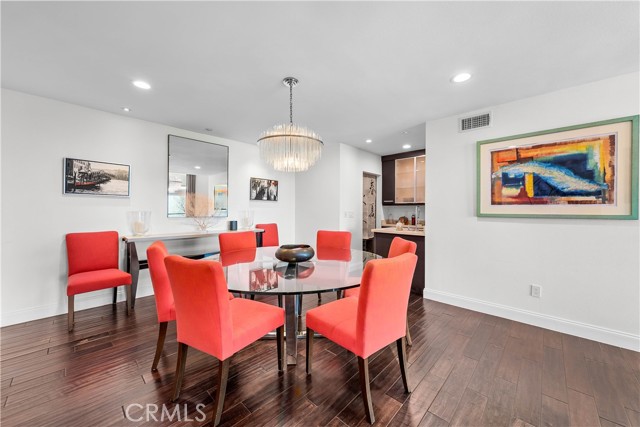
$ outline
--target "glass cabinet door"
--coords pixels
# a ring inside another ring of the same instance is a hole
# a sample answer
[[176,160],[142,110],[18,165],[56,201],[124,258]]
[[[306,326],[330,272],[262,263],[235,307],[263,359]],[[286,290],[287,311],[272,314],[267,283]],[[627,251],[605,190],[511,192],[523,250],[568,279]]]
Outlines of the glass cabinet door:
[[395,160],[395,203],[415,203],[415,157],[400,159]]
[[425,203],[425,172],[426,174],[425,165],[425,155],[416,157],[416,181],[415,185],[416,191],[416,203]]

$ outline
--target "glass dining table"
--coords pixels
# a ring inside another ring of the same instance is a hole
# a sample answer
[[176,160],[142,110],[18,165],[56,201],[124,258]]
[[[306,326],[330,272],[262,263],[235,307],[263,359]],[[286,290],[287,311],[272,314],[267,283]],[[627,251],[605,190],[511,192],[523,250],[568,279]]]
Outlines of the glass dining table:
[[372,253],[358,250],[327,250],[318,252],[308,261],[292,264],[280,261],[275,257],[276,247],[259,247],[255,249],[238,251],[218,258],[224,268],[229,292],[247,295],[276,295],[285,311],[286,358],[288,365],[295,365],[297,358],[297,339],[304,337],[304,331],[298,331],[298,318],[301,313],[300,295],[339,291],[359,286],[364,266],[370,260],[382,257]]

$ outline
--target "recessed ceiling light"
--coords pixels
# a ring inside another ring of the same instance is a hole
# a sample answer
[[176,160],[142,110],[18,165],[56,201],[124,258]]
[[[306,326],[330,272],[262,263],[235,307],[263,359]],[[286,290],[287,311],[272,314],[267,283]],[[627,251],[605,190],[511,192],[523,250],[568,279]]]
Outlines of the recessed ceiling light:
[[404,149],[408,149],[411,148],[411,145],[409,144],[405,144],[401,147]]
[[131,112],[132,110],[128,107],[122,107],[122,110],[125,112]]
[[137,80],[132,82],[134,86],[135,86],[141,89],[147,90],[151,88],[150,84],[144,81],[140,80]]
[[409,132],[405,130],[405,131],[400,132],[403,133],[401,134],[407,135]]
[[201,169],[201,166],[194,166],[195,169]]
[[464,72],[456,75],[451,78],[451,81],[455,83],[459,83],[464,82],[470,79],[472,74]]
[[368,144],[372,143],[372,140],[371,139],[367,139],[364,141]]

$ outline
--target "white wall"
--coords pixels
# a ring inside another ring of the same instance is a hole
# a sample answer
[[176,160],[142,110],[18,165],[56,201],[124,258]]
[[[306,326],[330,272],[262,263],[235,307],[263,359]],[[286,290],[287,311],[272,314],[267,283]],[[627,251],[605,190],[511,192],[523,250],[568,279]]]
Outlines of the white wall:
[[[559,219],[478,218],[475,214],[476,188],[476,141],[639,114],[640,74],[635,73],[488,108],[493,114],[493,127],[467,133],[457,133],[457,116],[429,122],[426,126],[427,161],[426,222],[426,297],[638,350],[640,346],[640,229],[638,221]],[[530,284],[542,285],[542,298],[529,297]]]
[[381,159],[379,155],[372,154],[344,144],[340,144],[340,183],[338,192],[340,197],[340,209],[339,213],[340,219],[339,230],[351,231],[352,235],[351,246],[355,249],[362,249],[363,199],[363,172],[378,175],[377,186],[377,221],[378,227],[382,218],[381,185]]
[[308,171],[296,173],[296,182],[295,205],[296,209],[295,242],[289,241],[283,241],[280,243],[301,243],[315,245],[317,229],[336,230],[340,227],[339,215],[340,205],[340,144],[325,141],[323,152],[320,160]]
[[[167,153],[167,135],[172,134],[229,146],[229,219],[236,219],[241,209],[255,210],[255,222],[278,222],[281,240],[293,242],[295,233],[295,177],[291,174],[275,172],[259,160],[256,146],[156,124],[3,89],[2,94],[2,234],[1,239],[2,267],[2,326],[66,312],[66,251],[63,237],[70,232],[114,229],[123,234],[130,234],[126,222],[126,212],[130,210],[152,210],[150,233],[192,231],[196,228],[189,219],[166,219]],[[131,197],[82,196],[62,194],[64,156],[131,165]],[[249,180],[251,176],[279,179],[279,202],[249,201]],[[110,303],[111,290],[76,296],[76,310]],[[137,295],[148,295],[152,292],[147,270],[142,270]],[[226,218],[216,228],[226,228]],[[217,242],[211,241],[214,250]]]

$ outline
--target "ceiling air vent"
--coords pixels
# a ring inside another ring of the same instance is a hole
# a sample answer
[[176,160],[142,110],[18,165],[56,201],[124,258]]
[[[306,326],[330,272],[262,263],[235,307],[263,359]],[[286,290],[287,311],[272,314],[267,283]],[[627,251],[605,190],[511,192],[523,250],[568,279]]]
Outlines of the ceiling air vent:
[[485,127],[489,127],[491,123],[491,113],[487,112],[481,114],[463,118],[459,118],[459,132],[463,132]]

